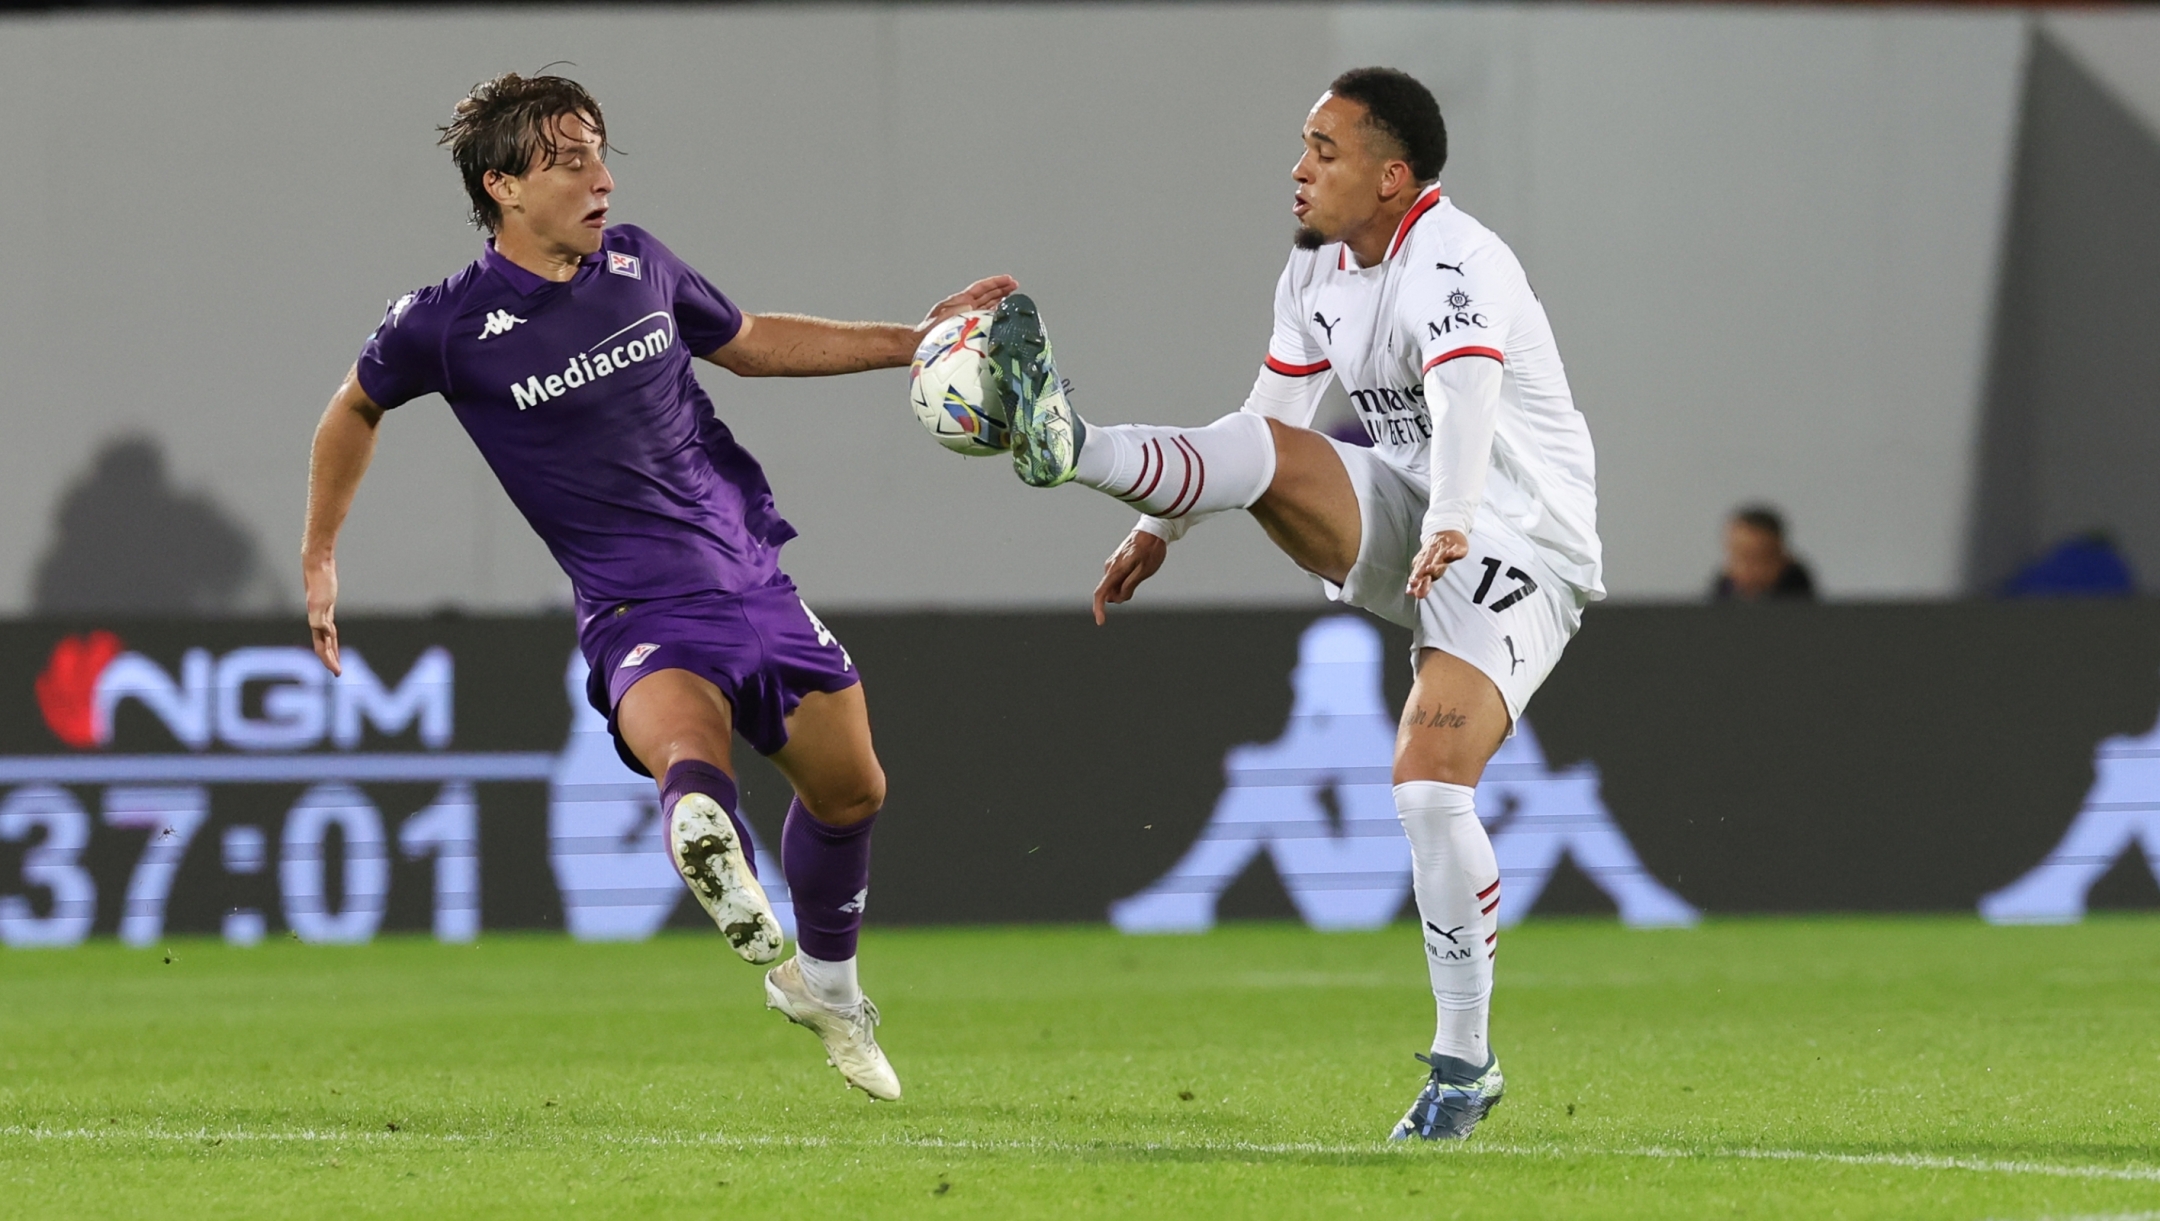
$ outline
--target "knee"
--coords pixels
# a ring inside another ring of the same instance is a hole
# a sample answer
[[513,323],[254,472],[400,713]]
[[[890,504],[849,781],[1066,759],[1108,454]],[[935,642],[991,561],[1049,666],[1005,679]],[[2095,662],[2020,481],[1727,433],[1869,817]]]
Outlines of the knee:
[[641,759],[656,777],[664,777],[676,764],[686,762],[699,762],[726,769],[729,762],[728,740],[724,737],[716,738],[711,734],[685,733],[671,737],[661,744],[657,752],[658,758]]
[[879,812],[886,798],[886,779],[880,770],[857,779],[854,783],[802,798],[804,806],[815,819],[829,826],[844,827],[858,825]]

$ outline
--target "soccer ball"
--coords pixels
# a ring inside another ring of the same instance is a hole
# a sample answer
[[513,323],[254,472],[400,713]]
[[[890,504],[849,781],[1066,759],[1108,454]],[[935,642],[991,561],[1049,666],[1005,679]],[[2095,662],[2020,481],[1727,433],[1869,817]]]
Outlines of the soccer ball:
[[1009,448],[1007,414],[994,385],[994,376],[987,349],[990,312],[973,310],[944,321],[934,328],[919,347],[912,365],[909,398],[916,418],[942,446],[965,455],[980,456],[1003,452]]

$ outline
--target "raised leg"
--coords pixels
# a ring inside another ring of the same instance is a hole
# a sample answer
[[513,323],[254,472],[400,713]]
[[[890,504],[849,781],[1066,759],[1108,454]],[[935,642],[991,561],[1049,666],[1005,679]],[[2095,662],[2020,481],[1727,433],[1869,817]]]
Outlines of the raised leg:
[[641,679],[624,692],[617,709],[617,723],[626,745],[659,783],[671,854],[691,891],[737,953],[751,962],[770,962],[779,955],[783,942],[780,927],[755,873],[748,831],[739,814],[739,794],[729,767],[733,710],[716,685],[686,670],[664,668]]

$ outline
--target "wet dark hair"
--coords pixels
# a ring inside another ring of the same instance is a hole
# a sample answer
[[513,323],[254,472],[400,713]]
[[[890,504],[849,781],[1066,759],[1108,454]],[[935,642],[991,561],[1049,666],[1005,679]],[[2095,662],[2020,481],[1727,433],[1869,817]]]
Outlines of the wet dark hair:
[[449,146],[471,202],[471,218],[476,227],[493,232],[501,227],[501,208],[486,190],[486,175],[490,170],[519,177],[531,171],[538,157],[542,166],[553,165],[562,153],[556,138],[557,121],[565,116],[580,116],[588,122],[605,151],[611,151],[600,106],[580,84],[565,77],[549,75],[544,67],[539,74],[528,77],[509,72],[475,85],[455,107],[453,122],[441,128],[440,144]]
[[1367,111],[1365,122],[1393,144],[1420,184],[1438,179],[1447,159],[1447,134],[1441,112],[1432,94],[1415,78],[1394,68],[1368,67],[1345,71],[1328,86],[1330,94],[1361,104]]
[[1744,506],[1734,511],[1730,520],[1768,534],[1782,544],[1785,539],[1785,523],[1781,514],[1774,508],[1765,504],[1754,504]]

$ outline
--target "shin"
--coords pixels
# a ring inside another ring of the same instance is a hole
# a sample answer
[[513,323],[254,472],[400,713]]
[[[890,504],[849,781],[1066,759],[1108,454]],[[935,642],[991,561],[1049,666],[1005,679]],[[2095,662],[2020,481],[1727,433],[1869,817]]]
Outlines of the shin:
[[1236,411],[1203,428],[1179,428],[1138,425],[1091,425],[1077,460],[1077,480],[1155,516],[1172,519],[1250,506],[1266,492],[1275,474],[1276,450],[1266,419],[1253,413]]
[[1394,786],[1398,814],[1412,846],[1415,894],[1438,1017],[1432,1053],[1462,1060],[1472,1069],[1481,1069],[1488,1057],[1487,1031],[1492,985],[1500,882],[1492,845],[1475,811],[1473,788],[1434,781],[1414,781]]

